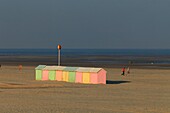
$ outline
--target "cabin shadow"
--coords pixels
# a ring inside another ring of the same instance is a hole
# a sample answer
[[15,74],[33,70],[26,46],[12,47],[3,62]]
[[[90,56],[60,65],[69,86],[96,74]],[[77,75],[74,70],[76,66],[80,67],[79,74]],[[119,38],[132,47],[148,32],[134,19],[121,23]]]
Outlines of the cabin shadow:
[[124,80],[116,81],[106,80],[106,84],[119,84],[126,83],[130,83],[132,81],[122,81]]

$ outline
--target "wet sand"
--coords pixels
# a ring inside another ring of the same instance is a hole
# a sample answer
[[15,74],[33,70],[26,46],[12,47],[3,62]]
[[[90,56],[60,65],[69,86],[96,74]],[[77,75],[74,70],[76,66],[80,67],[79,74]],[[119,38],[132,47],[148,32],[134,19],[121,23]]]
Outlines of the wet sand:
[[[61,65],[68,66],[75,66],[92,67],[96,67],[115,68],[121,68],[125,66],[129,66],[129,60],[133,62],[130,66],[134,68],[157,69],[170,69],[170,56],[129,56],[108,55],[85,55],[78,55],[80,56],[75,55],[69,56],[62,56],[61,59]],[[20,65],[29,66],[36,66],[41,64],[48,65],[57,65],[58,61],[57,60],[57,56],[0,56],[0,64],[3,65],[16,66],[22,64]]]
[[107,85],[101,85],[79,84],[62,82],[52,81],[36,81],[34,71],[35,66],[29,66],[24,65],[22,71],[19,71],[17,65],[3,65],[0,70],[0,112],[3,113],[170,113],[170,69],[158,69],[136,68],[132,68],[131,73],[127,76],[120,76],[121,68],[110,68],[106,67],[104,68],[107,72]]

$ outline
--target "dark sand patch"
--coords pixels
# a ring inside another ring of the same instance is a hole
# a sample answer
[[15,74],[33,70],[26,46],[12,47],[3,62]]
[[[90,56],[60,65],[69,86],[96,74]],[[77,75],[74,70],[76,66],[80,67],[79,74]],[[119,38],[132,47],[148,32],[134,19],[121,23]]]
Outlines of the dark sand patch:
[[60,88],[65,86],[58,84],[22,84],[8,83],[1,83],[0,86],[1,89],[29,89],[44,88],[49,88],[60,87]]

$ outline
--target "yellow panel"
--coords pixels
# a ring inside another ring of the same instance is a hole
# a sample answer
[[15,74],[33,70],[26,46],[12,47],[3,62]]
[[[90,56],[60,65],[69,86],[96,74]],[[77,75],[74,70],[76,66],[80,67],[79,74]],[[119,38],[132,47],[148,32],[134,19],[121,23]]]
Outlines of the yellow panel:
[[69,73],[65,71],[63,71],[63,81],[69,82],[68,81],[68,75]]
[[90,83],[90,73],[83,73],[83,83]]

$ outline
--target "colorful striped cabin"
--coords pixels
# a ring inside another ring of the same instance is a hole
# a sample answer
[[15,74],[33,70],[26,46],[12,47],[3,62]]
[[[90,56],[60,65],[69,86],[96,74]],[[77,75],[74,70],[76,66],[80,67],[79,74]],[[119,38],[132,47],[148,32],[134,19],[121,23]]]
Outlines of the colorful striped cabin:
[[104,69],[100,68],[81,67],[73,67],[57,66],[43,66],[41,65],[36,68],[36,80],[52,80],[63,81],[77,83],[94,84],[106,84],[106,71]]

